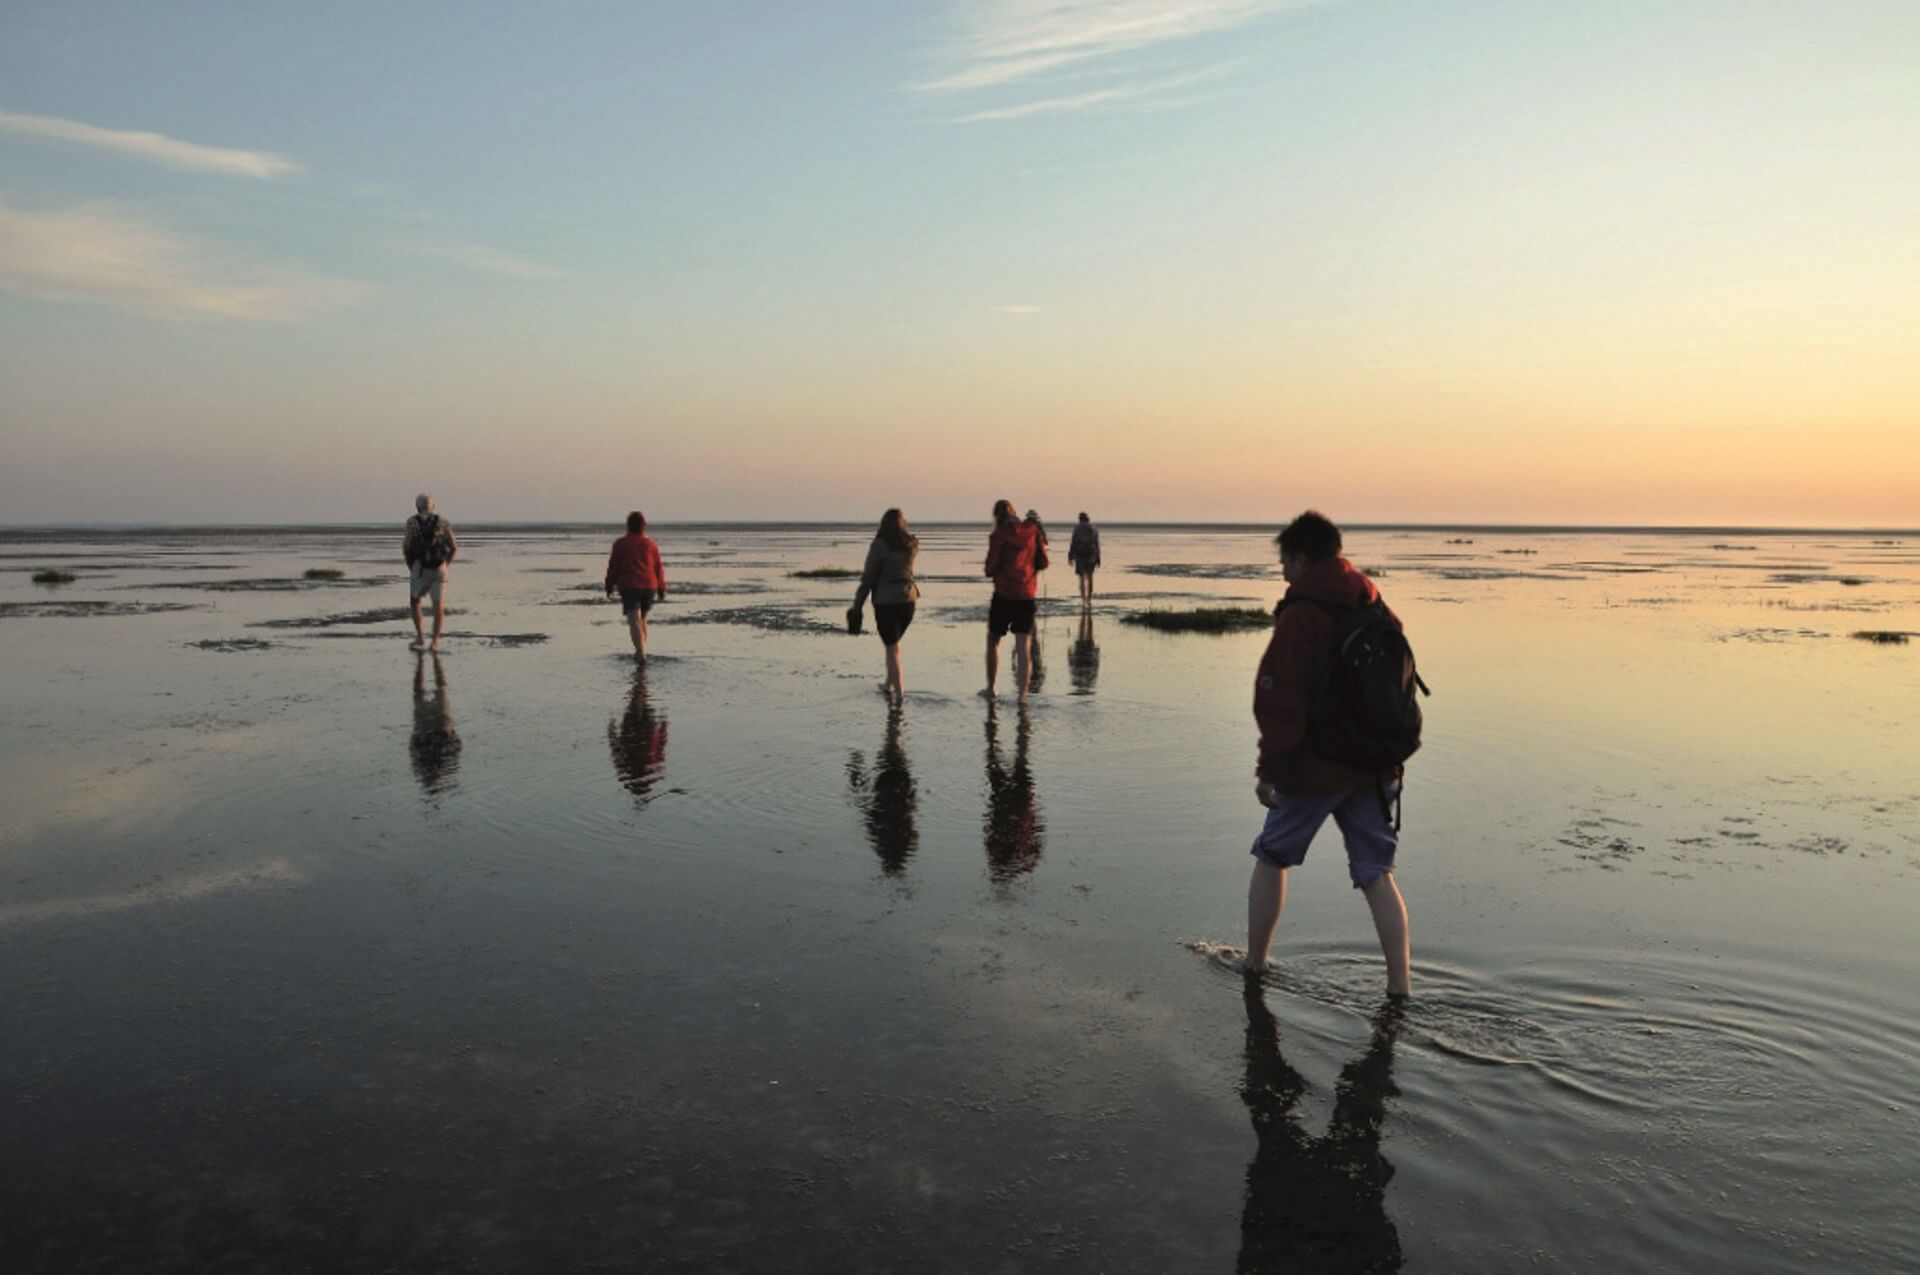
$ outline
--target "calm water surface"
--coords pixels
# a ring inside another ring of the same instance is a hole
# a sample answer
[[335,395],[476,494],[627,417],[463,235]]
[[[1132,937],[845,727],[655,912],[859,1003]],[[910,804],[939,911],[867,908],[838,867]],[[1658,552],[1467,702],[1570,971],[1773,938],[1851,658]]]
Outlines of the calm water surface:
[[[11,1271],[525,1269],[1910,1271],[1920,1266],[1914,924],[1920,899],[1920,644],[1869,644],[1856,630],[1920,631],[1920,537],[1360,531],[1348,546],[1406,620],[1435,698],[1407,791],[1400,876],[1414,922],[1416,998],[1403,1015],[1383,1013],[1378,952],[1330,828],[1295,878],[1270,978],[1252,989],[1188,946],[1240,943],[1252,832],[1250,679],[1265,636],[1160,636],[1122,624],[1126,612],[1223,600],[1268,608],[1282,590],[1266,534],[1108,527],[1097,607],[1081,619],[1061,548],[1043,611],[1043,682],[1029,709],[980,701],[984,527],[925,533],[925,598],[905,645],[908,702],[887,709],[878,641],[836,632],[853,584],[790,573],[862,561],[866,529],[661,528],[673,595],[655,614],[654,663],[638,672],[597,586],[611,530],[466,530],[448,592],[451,635],[438,662],[408,652],[397,532],[0,535],[0,1087],[0,1217]],[[30,583],[42,566],[80,577],[64,587]]]

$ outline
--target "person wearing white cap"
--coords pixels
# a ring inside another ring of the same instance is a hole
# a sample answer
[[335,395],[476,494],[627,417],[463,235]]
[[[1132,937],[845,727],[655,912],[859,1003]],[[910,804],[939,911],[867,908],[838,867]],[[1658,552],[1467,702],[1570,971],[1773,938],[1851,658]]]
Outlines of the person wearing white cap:
[[[416,635],[412,649],[438,651],[444,625],[444,593],[448,566],[457,555],[458,545],[452,527],[436,513],[433,498],[426,492],[416,497],[416,512],[406,523],[402,553],[409,568],[411,613]],[[434,617],[431,645],[425,638],[421,602],[429,593],[433,599]]]

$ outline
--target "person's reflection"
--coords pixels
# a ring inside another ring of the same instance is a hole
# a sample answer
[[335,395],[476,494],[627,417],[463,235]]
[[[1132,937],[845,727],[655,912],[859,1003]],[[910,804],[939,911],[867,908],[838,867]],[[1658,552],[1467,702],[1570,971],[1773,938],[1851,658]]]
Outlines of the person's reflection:
[[1074,693],[1078,695],[1093,694],[1099,671],[1100,652],[1094,638],[1093,615],[1091,609],[1083,609],[1080,615],[1077,637],[1069,651],[1068,658]]
[[[455,785],[462,744],[453,724],[444,665],[439,655],[422,653],[417,660],[413,684],[413,725],[409,746],[412,767],[423,792],[431,799],[437,799]],[[430,694],[426,684],[426,667],[430,658],[433,671],[433,687]]]
[[1042,853],[1045,827],[1038,810],[1034,779],[1028,762],[1032,720],[1024,703],[1018,709],[1012,765],[1010,770],[1002,756],[997,705],[989,705],[985,728],[986,738],[985,766],[988,805],[984,822],[984,841],[990,879],[1002,884],[1035,869]]
[[668,723],[664,715],[656,711],[649,700],[648,667],[642,663],[636,667],[624,715],[608,722],[607,736],[615,773],[622,785],[635,797],[637,805],[643,807],[649,802],[663,774],[668,740]]
[[851,750],[847,765],[848,782],[855,802],[860,808],[869,841],[881,864],[884,875],[900,876],[918,847],[917,814],[917,789],[901,739],[903,707],[897,700],[889,705],[885,738],[870,770],[860,750]]
[[1030,694],[1037,694],[1043,689],[1046,667],[1042,649],[1043,626],[1036,615],[1030,643],[1030,672],[1027,685]]
[[1307,1083],[1281,1056],[1278,1024],[1264,1002],[1260,980],[1249,976],[1244,987],[1248,1020],[1243,1095],[1259,1146],[1248,1168],[1238,1272],[1395,1272],[1404,1264],[1397,1230],[1385,1212],[1384,1192],[1394,1170],[1379,1146],[1387,1099],[1399,1094],[1391,1079],[1392,1051],[1402,1020],[1402,1008],[1390,1003],[1375,1016],[1368,1050],[1344,1067],[1335,1088],[1334,1109],[1326,1133],[1314,1138],[1301,1125],[1294,1111]]

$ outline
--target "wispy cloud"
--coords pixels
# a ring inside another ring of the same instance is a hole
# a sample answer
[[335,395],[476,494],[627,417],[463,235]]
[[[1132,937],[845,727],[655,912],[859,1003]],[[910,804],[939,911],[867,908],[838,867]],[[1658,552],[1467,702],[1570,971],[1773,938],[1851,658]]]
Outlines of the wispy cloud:
[[283,321],[303,318],[353,304],[367,292],[365,285],[278,268],[221,261],[214,249],[187,241],[108,205],[92,203],[38,212],[15,208],[0,197],[0,290],[42,300],[103,304],[132,313],[165,318],[215,317],[256,321]]
[[1129,83],[1086,92],[1026,101],[1011,105],[980,110],[956,117],[956,123],[974,123],[1023,118],[1043,114],[1070,112],[1127,102],[1138,112],[1177,107],[1198,99],[1193,95],[1174,97],[1167,96],[1171,91],[1225,76],[1237,66],[1235,61],[1201,70],[1150,81]]
[[950,69],[913,87],[928,93],[962,92],[1018,83],[1056,71],[1182,39],[1237,27],[1270,13],[1307,7],[1319,0],[971,0],[959,10],[956,35],[942,55]]
[[70,120],[0,111],[0,134],[57,141],[104,150],[171,167],[269,180],[303,171],[302,166],[274,153],[195,144],[152,132],[109,129]]
[[557,279],[566,277],[565,272],[482,245],[469,243],[398,244],[399,251],[449,262],[477,272],[511,278],[530,279]]
[[995,307],[997,313],[1013,316],[1030,316],[1042,313],[1042,307],[1026,304],[1006,304]]

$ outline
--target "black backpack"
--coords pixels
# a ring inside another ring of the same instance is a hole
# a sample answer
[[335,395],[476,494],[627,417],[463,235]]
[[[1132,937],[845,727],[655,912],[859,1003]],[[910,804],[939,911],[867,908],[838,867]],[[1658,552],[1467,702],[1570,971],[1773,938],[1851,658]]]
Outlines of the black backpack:
[[415,546],[415,557],[419,565],[431,569],[444,565],[447,559],[442,523],[437,514],[427,514],[419,521]]
[[[1334,617],[1326,660],[1314,686],[1308,713],[1308,741],[1315,755],[1381,776],[1380,793],[1386,811],[1384,775],[1400,766],[1420,748],[1423,717],[1417,696],[1431,693],[1417,671],[1411,646],[1380,600],[1357,607],[1337,607],[1308,598]],[[1397,808],[1391,812],[1396,831],[1400,821]]]

